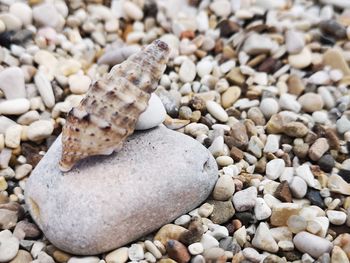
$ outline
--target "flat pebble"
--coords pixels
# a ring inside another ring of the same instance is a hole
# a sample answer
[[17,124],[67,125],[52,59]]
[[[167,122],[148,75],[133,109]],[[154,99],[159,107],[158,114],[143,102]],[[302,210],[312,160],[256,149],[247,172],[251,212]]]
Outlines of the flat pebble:
[[231,6],[229,1],[225,0],[219,0],[215,1],[210,4],[210,8],[217,16],[226,17],[231,13]]
[[279,147],[280,136],[272,134],[270,134],[267,136],[267,140],[263,150],[265,154],[266,153],[274,153],[278,151]]
[[288,61],[291,66],[298,69],[302,69],[309,66],[311,64],[312,60],[312,54],[309,48],[305,47],[304,47],[302,51],[300,53],[291,55],[288,56]]
[[324,153],[328,151],[329,147],[329,145],[327,139],[323,138],[319,138],[313,143],[309,149],[309,152],[308,152],[310,159],[312,159],[314,161],[318,161],[324,154]]
[[132,244],[128,249],[128,253],[129,259],[133,261],[142,260],[144,257],[144,252],[143,247],[139,244]]
[[53,3],[43,3],[38,5],[37,5],[32,9],[33,11],[33,17],[34,21],[40,25],[50,27],[56,28],[60,23],[60,15],[55,7]]
[[327,210],[326,214],[328,218],[330,223],[336,225],[343,225],[345,222],[347,217],[346,213],[342,212],[343,211]]
[[70,91],[74,94],[82,94],[86,93],[91,83],[91,79],[87,76],[83,75],[71,75],[70,77],[69,75],[68,82]]
[[313,187],[315,186],[314,176],[311,171],[309,166],[306,164],[304,164],[296,168],[296,175],[303,179],[307,184],[308,186]]
[[97,257],[91,256],[87,256],[89,257],[71,257],[68,261],[67,263],[99,263],[100,261],[101,260]]
[[208,111],[213,117],[222,122],[226,122],[228,119],[228,115],[225,111],[221,106],[221,105],[213,101],[208,101],[207,100],[206,105]]
[[50,82],[48,79],[45,74],[39,71],[35,76],[34,79],[35,84],[39,92],[44,103],[48,108],[53,108],[51,107],[55,106],[55,99],[51,83]]
[[294,197],[301,199],[302,198],[306,195],[307,191],[307,185],[305,181],[301,178],[295,175],[289,184],[289,187]]
[[54,127],[51,121],[45,120],[39,120],[30,124],[27,131],[27,136],[29,140],[34,141],[38,141],[47,138],[52,134]]
[[316,258],[320,257],[322,254],[330,252],[333,246],[331,242],[326,239],[320,237],[309,233],[304,231],[299,233],[294,237],[293,241],[297,249],[302,252],[307,253],[313,257]]
[[32,20],[32,10],[27,4],[19,2],[15,2],[17,3],[13,3],[10,7],[9,12],[14,15],[19,19],[21,20],[24,25],[26,25],[31,24]]
[[324,105],[324,103],[321,96],[319,94],[313,93],[310,92],[305,94],[300,97],[299,97],[298,101],[302,107],[302,109],[306,112],[312,113],[313,112],[318,111],[322,109]]
[[202,244],[198,242],[196,243],[194,243],[188,246],[188,249],[192,256],[193,255],[197,255],[203,253],[204,249]]
[[8,100],[0,102],[0,114],[7,115],[20,115],[28,111],[30,107],[30,101],[24,98],[19,98],[17,99]]
[[187,59],[185,59],[181,65],[179,71],[179,77],[181,81],[185,83],[187,82],[191,82],[195,79],[196,73],[196,66],[191,60]]
[[255,55],[263,53],[269,53],[272,49],[276,47],[276,43],[271,40],[268,36],[259,34],[252,34],[245,40],[244,44],[243,49],[247,54],[251,55]]
[[126,16],[131,19],[134,20],[141,20],[143,17],[143,12],[139,6],[134,3],[130,1],[127,1],[123,2],[123,10]]
[[227,108],[233,105],[234,102],[237,101],[241,94],[241,89],[237,86],[234,86],[230,87],[223,93],[221,97],[221,101],[222,107],[226,109]]
[[6,131],[5,136],[5,143],[6,147],[11,148],[16,148],[20,146],[21,139],[22,127],[21,125],[12,125],[14,126],[10,126]]

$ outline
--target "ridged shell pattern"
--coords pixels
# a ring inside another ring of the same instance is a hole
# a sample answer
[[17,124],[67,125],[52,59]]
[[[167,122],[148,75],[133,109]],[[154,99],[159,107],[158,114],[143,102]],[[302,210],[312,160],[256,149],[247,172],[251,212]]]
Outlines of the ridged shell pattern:
[[62,132],[62,144],[63,146],[61,159],[59,166],[62,171],[68,171],[80,160],[89,156],[98,155],[109,155],[114,151],[118,151],[127,137],[132,134],[139,116],[147,108],[150,95],[157,87],[158,82],[166,67],[169,51],[168,45],[158,39],[139,52],[131,56],[121,64],[114,66],[108,74],[101,79],[95,82],[89,89],[85,97],[78,106],[72,109],[69,113]]

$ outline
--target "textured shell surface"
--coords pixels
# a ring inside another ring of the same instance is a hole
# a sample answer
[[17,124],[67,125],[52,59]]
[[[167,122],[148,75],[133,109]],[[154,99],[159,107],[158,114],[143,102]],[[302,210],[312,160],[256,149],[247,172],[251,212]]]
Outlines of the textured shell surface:
[[66,123],[63,128],[62,135],[62,154],[59,166],[62,171],[68,171],[80,160],[92,155],[109,155],[114,151],[118,151],[127,137],[132,134],[135,128],[139,115],[146,110],[152,92],[157,88],[158,82],[166,67],[169,51],[168,45],[158,39],[151,44],[147,46],[139,52],[131,56],[122,63],[113,67],[110,72],[101,79],[91,85],[85,97],[78,106],[74,108],[69,112]]

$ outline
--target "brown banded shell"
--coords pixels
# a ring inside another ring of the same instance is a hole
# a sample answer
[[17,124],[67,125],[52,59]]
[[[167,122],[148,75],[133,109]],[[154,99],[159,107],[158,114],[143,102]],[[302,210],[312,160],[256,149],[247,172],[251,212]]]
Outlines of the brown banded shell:
[[98,155],[108,155],[120,149],[125,139],[134,131],[136,123],[140,114],[146,110],[151,93],[156,89],[158,82],[166,67],[169,51],[168,45],[158,39],[139,52],[131,56],[121,64],[114,66],[108,74],[91,85],[85,97],[78,106],[74,108],[69,112],[66,123],[63,128],[62,135],[62,144],[63,146],[61,159],[59,166],[62,171],[68,171],[80,160],[89,156]]

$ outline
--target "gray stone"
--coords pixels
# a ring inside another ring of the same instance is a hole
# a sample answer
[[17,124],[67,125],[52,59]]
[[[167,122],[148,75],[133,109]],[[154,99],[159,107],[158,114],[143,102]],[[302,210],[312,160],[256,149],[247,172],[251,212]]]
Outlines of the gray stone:
[[198,142],[188,136],[167,129],[162,126],[145,132],[138,132],[129,138],[120,152],[109,156],[92,157],[84,160],[69,172],[62,174],[57,166],[61,153],[61,138],[59,137],[35,169],[26,184],[25,199],[32,217],[50,241],[59,248],[70,253],[83,255],[97,254],[117,248],[151,232],[191,210],[199,205],[208,197],[216,182],[218,172],[216,163],[211,154]]

